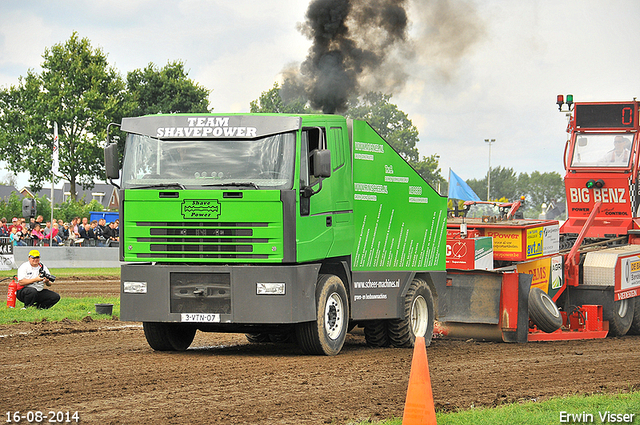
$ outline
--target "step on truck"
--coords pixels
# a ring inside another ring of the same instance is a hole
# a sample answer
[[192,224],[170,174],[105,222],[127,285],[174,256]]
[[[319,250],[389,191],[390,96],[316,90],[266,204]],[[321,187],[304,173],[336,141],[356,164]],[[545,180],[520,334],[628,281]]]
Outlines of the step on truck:
[[175,114],[124,118],[119,128],[126,134],[121,168],[117,143],[107,143],[104,156],[108,179],[118,186],[120,207],[121,320],[142,322],[147,341],[154,350],[187,350],[197,331],[245,333],[250,342],[295,340],[305,354],[338,355],[350,330],[356,326],[363,327],[368,345],[411,347],[417,335],[432,340],[438,289],[445,286],[446,201],[406,161],[365,122],[333,115],[219,114]]

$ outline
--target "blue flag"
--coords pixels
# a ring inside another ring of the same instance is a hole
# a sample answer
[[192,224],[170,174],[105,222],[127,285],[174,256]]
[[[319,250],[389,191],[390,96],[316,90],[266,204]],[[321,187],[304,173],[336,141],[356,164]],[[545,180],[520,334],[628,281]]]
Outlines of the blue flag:
[[449,168],[449,187],[448,198],[453,199],[457,199],[467,201],[481,201],[477,194],[469,187],[470,186]]

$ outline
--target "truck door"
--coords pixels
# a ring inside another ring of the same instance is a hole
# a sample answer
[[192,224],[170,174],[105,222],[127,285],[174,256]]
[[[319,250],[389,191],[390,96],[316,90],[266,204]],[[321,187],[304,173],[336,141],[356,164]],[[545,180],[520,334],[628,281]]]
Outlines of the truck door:
[[331,186],[333,178],[316,178],[313,174],[313,166],[310,160],[314,150],[327,149],[326,130],[323,126],[308,128],[303,128],[301,134],[299,214],[296,227],[297,247],[297,262],[311,261],[326,258],[332,244],[334,235],[332,211],[334,211]]

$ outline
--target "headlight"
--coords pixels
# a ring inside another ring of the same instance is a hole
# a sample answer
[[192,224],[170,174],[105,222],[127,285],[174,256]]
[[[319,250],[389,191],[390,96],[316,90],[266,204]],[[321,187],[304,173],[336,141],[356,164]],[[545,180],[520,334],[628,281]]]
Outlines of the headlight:
[[123,292],[126,293],[147,293],[147,282],[130,282],[126,281],[124,282],[123,283]]

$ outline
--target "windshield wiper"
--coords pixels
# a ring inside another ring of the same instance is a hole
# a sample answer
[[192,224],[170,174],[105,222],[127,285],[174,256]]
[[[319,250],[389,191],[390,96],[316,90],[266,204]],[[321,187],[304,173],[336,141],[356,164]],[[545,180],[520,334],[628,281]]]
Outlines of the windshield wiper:
[[229,186],[236,187],[252,187],[256,189],[259,189],[258,185],[253,182],[232,182],[228,183],[219,183],[202,185],[202,187],[225,187]]
[[163,188],[179,188],[183,190],[186,190],[186,188],[183,184],[175,182],[176,183],[163,183],[147,185],[132,187],[135,189],[144,189]]

